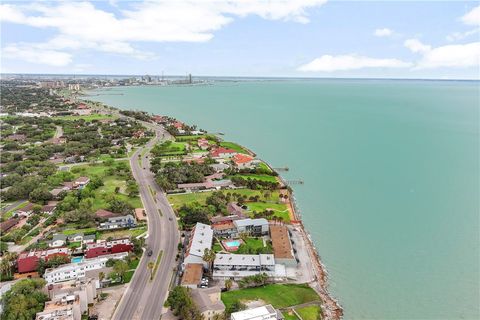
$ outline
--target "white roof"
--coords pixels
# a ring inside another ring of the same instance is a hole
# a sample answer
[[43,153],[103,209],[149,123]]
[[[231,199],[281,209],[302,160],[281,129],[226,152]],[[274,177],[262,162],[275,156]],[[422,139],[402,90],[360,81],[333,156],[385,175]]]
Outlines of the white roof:
[[194,233],[191,241],[191,245],[189,250],[189,254],[198,256],[203,257],[205,249],[211,249],[212,242],[213,236],[213,229],[208,225],[201,223],[197,223],[195,227]]
[[271,266],[275,265],[275,262],[273,254],[263,254],[259,255],[253,254],[217,254],[213,265],[244,266],[258,267],[263,266]]
[[252,225],[257,226],[268,225],[268,221],[266,219],[262,218],[255,219],[247,218],[246,219],[236,220],[235,219],[234,224],[238,227],[243,227]]
[[277,313],[275,309],[270,305],[265,305],[267,306],[263,306],[255,308],[232,313],[231,315],[231,319],[234,320],[255,320],[272,319],[276,319],[277,317]]

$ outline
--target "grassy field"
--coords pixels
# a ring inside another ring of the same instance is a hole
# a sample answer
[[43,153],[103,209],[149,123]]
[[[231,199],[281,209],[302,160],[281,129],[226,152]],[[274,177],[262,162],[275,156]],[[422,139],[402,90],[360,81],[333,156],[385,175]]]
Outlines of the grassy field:
[[321,311],[320,306],[316,305],[311,305],[313,306],[309,306],[301,308],[295,309],[295,310],[300,316],[303,320],[314,320],[321,319]]
[[67,236],[72,235],[78,233],[91,234],[95,234],[95,233],[97,229],[94,226],[93,228],[77,229],[67,229],[62,231],[62,234],[67,235]]
[[78,120],[82,119],[86,121],[86,122],[90,122],[94,120],[109,119],[113,119],[118,118],[110,115],[96,114],[93,114],[89,115],[83,115],[85,116],[78,115],[58,116],[52,117],[52,119],[71,120]]
[[272,203],[254,202],[250,202],[246,204],[248,205],[247,213],[253,213],[253,211],[260,212],[267,210],[273,210],[274,212],[274,216],[283,218],[284,222],[289,222],[290,218],[288,208],[286,204],[282,203]]
[[299,320],[297,316],[292,312],[294,311],[290,312],[286,311],[287,312],[282,312],[282,314],[285,320]]
[[234,150],[238,152],[239,153],[249,154],[249,153],[245,148],[238,144],[231,142],[221,142],[220,145],[221,146],[225,148],[229,148]]
[[315,291],[306,284],[272,284],[261,287],[251,288],[226,292],[221,293],[221,298],[227,309],[236,301],[246,302],[260,299],[276,308],[282,308],[319,300],[319,297]]
[[240,177],[249,180],[247,179],[252,179],[270,182],[278,182],[277,178],[275,176],[258,174],[238,174],[234,176],[236,177]]
[[247,238],[245,242],[240,245],[239,249],[234,253],[239,254],[252,254],[267,253],[271,253],[273,252],[271,246],[267,245],[268,246],[264,247],[262,238]]
[[180,142],[183,141],[183,142],[196,141],[201,138],[206,138],[204,139],[216,141],[217,139],[214,135],[210,135],[206,134],[204,135],[197,135],[181,136],[177,136],[176,135],[175,140]]
[[148,228],[144,227],[140,227],[138,228],[121,230],[113,231],[105,231],[99,232],[99,239],[105,240],[110,237],[115,238],[132,237],[136,237],[146,232]]
[[[104,186],[99,187],[95,192],[95,196],[93,206],[93,210],[105,208],[108,206],[104,198],[104,195],[114,193],[116,188],[120,187],[120,192],[116,194],[120,199],[127,202],[135,208],[143,207],[139,196],[131,197],[123,193],[126,188],[126,183],[125,178],[114,175],[110,176],[106,176],[106,172],[110,167],[101,163],[97,163],[95,164],[90,164],[77,166],[71,171],[78,176],[84,175],[90,177],[96,176],[103,177]],[[126,159],[125,161],[116,161],[115,164],[123,162],[129,165],[129,163]]]
[[269,168],[271,167],[266,166],[268,165],[263,162],[260,162],[258,166],[260,168],[266,170],[270,172],[271,172],[273,171]]

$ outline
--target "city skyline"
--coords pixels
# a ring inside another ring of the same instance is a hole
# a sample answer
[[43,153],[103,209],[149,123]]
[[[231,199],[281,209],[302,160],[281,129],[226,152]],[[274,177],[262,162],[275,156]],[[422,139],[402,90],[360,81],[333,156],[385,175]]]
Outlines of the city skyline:
[[2,73],[121,75],[185,75],[204,76],[326,78],[408,78],[431,79],[478,79],[480,55],[480,6],[475,2],[401,2],[389,3],[331,2],[313,1],[285,1],[270,3],[260,1],[196,2],[119,2],[5,2],[1,8],[2,40]]

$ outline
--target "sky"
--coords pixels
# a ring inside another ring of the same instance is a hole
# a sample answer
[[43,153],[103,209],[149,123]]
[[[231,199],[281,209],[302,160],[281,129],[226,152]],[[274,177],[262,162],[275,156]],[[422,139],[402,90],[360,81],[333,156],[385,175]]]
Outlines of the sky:
[[2,1],[0,8],[1,40],[1,73],[91,74],[182,75],[189,73],[206,76],[322,77],[480,79],[480,6],[478,1],[421,1],[373,1],[279,0],[203,0],[189,1],[179,0],[141,1]]

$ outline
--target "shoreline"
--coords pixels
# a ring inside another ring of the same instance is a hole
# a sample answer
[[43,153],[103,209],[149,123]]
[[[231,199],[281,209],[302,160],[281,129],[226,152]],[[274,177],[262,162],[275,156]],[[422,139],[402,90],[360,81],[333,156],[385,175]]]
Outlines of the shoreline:
[[[288,205],[291,217],[295,218],[291,221],[291,225],[295,228],[299,230],[307,246],[310,259],[314,269],[315,279],[307,284],[318,293],[322,302],[321,306],[323,319],[330,320],[337,320],[342,319],[343,313],[343,309],[339,303],[328,291],[328,272],[326,266],[322,263],[321,258],[309,234],[304,225],[296,203],[296,199],[293,190],[287,184],[284,178],[267,162],[261,159],[259,159],[263,162],[273,171],[277,172],[278,176],[277,176],[283,185],[287,186],[288,201]],[[251,150],[251,149],[239,144],[243,148],[252,156],[256,156],[256,153]],[[123,110],[120,108],[111,106],[99,101],[95,102],[100,103],[105,107],[113,108],[115,110]],[[88,103],[88,101],[82,100],[86,97],[84,93],[78,99]]]

